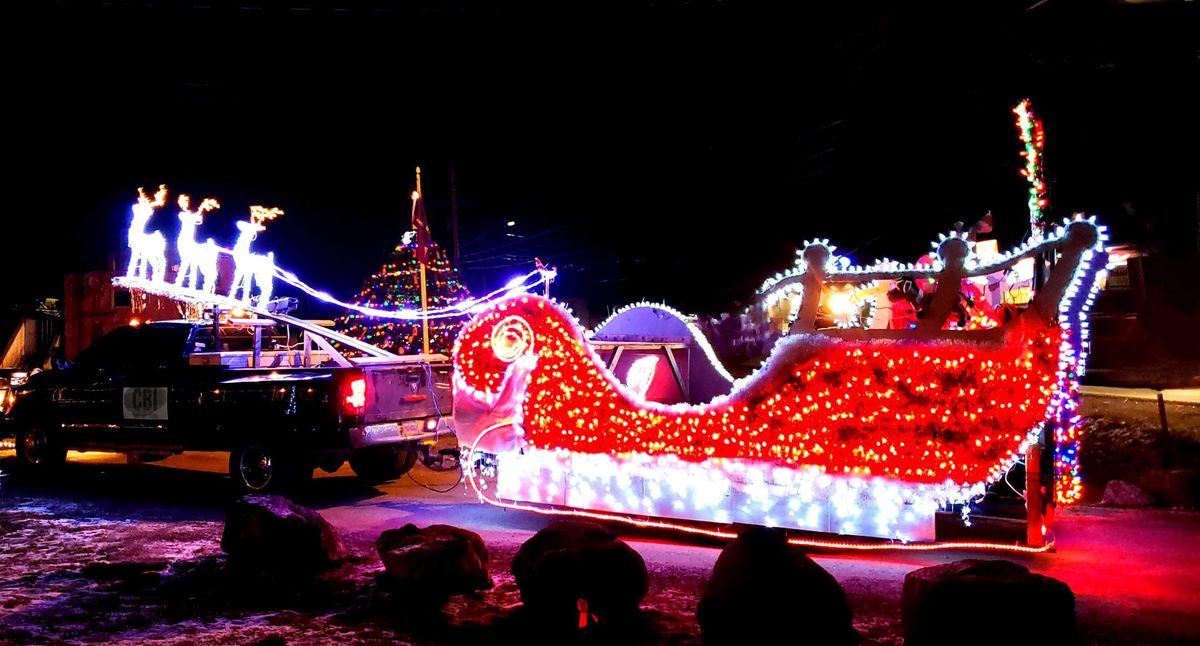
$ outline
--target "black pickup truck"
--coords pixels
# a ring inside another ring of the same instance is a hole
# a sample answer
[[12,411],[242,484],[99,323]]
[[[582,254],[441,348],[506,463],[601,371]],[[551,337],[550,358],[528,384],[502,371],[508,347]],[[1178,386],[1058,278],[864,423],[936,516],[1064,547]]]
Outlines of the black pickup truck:
[[372,483],[394,479],[409,471],[437,434],[446,432],[452,405],[449,362],[439,355],[433,362],[407,357],[350,364],[343,356],[335,363],[328,354],[305,344],[303,360],[289,328],[271,322],[217,327],[204,322],[176,321],[119,328],[95,341],[69,368],[41,372],[13,391],[15,399],[4,421],[16,441],[17,467],[28,472],[51,474],[65,459],[67,450],[117,451],[151,461],[184,451],[230,451],[229,470],[235,485],[245,491],[291,490],[313,476],[314,467],[333,472],[348,459],[357,476]]

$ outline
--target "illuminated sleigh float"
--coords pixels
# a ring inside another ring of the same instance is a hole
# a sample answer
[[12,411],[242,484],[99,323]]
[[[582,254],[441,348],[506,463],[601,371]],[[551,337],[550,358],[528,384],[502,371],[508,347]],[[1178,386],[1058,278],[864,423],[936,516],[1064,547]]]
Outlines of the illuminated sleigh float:
[[[749,524],[911,541],[933,541],[935,512],[976,496],[1014,464],[1047,424],[1067,443],[1077,421],[1074,397],[1087,348],[1086,314],[1106,265],[1102,230],[1091,221],[1077,219],[984,265],[971,256],[969,242],[953,236],[938,245],[939,264],[915,268],[888,266],[836,269],[827,263],[827,248],[814,244],[803,252],[809,269],[798,276],[808,294],[819,294],[832,283],[900,279],[917,271],[949,285],[1052,250],[1057,260],[1051,275],[1027,310],[1004,326],[980,331],[942,331],[941,325],[958,290],[935,295],[926,327],[910,330],[803,330],[817,304],[806,298],[798,318],[800,330],[779,341],[763,368],[707,403],[666,405],[645,400],[636,360],[623,371],[628,387],[613,374],[574,319],[550,300],[522,295],[495,304],[478,314],[461,332],[455,350],[455,419],[459,440],[489,467],[470,473],[473,488],[489,504],[557,514],[574,514],[660,526],[676,526],[675,520]],[[726,532],[687,525],[680,529],[724,536]],[[1065,481],[1077,483],[1077,474],[1065,473]],[[692,328],[693,341],[707,349]]]

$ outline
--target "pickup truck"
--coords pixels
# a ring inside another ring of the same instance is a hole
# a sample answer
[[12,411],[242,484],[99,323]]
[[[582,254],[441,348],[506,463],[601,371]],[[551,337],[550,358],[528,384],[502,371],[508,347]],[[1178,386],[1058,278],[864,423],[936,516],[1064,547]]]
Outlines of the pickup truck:
[[303,357],[290,327],[260,318],[251,324],[215,326],[205,321],[173,321],[121,327],[98,339],[68,368],[41,372],[13,390],[14,401],[4,420],[15,440],[18,469],[47,475],[64,462],[68,450],[124,452],[148,462],[185,451],[230,451],[229,472],[237,488],[244,491],[275,491],[296,488],[312,477],[314,468],[334,472],[348,459],[355,474],[371,484],[397,478],[411,469],[437,435],[446,432],[452,404],[449,362],[441,355],[349,362],[326,342],[315,351],[305,335]]

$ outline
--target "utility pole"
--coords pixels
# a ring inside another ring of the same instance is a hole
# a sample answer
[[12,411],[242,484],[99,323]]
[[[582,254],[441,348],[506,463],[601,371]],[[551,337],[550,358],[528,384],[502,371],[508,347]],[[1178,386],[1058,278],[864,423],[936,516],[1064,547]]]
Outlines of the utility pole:
[[450,180],[450,205],[451,211],[450,215],[452,235],[452,246],[453,266],[459,269],[461,275],[459,244],[458,207],[456,185],[456,171],[454,162],[452,159],[449,166]]
[[[423,352],[427,362],[430,351],[428,324],[428,312],[426,266],[426,262],[419,262],[419,268],[422,323]],[[425,239],[421,240],[421,233],[418,231],[418,261],[422,254],[428,253],[426,245],[429,244],[428,223],[422,204],[422,218],[418,226],[423,227],[425,231]],[[415,217],[418,201],[423,200],[421,182],[421,171],[419,165],[416,169],[416,189],[413,194],[413,212]]]

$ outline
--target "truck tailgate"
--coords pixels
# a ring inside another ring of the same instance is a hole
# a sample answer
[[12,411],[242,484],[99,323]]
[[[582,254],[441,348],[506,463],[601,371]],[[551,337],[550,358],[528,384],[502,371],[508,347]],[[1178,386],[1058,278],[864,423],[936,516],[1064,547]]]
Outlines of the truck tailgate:
[[[364,423],[369,424],[432,417],[440,414],[449,417],[452,412],[451,367],[450,363],[414,364],[400,365],[393,364],[364,366],[363,370],[368,383],[366,406],[364,410]],[[431,375],[433,383],[428,383]]]

